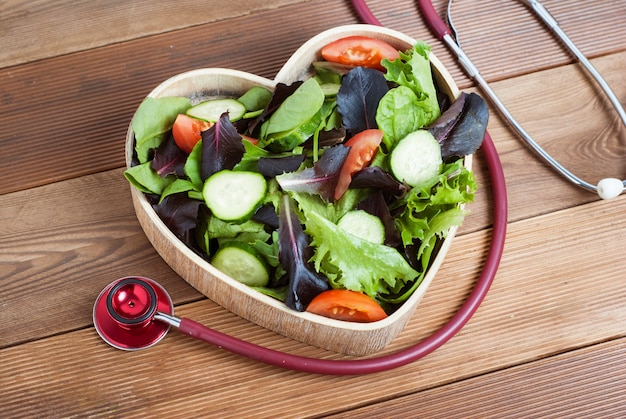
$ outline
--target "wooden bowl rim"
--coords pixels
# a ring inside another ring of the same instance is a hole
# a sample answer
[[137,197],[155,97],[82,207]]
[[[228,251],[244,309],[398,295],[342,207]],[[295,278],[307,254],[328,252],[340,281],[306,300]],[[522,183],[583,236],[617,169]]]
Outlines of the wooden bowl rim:
[[[422,282],[412,295],[393,313],[383,320],[370,323],[359,323],[336,320],[306,312],[299,312],[290,309],[282,302],[257,291],[220,272],[207,261],[195,253],[176,237],[156,214],[144,194],[131,186],[136,212],[141,210],[150,218],[153,225],[162,236],[199,268],[225,283],[228,287],[273,308],[286,315],[296,317],[302,321],[349,332],[372,332],[391,327],[398,322],[406,323],[431,283],[446,255],[457,230],[457,226],[450,229]],[[149,93],[148,97],[158,97],[167,93],[168,89],[177,84],[193,78],[231,78],[271,88],[278,82],[290,83],[295,74],[293,69],[303,69],[301,63],[309,57],[318,55],[320,46],[332,40],[351,35],[365,35],[374,36],[389,41],[395,46],[405,44],[412,48],[416,40],[395,30],[366,24],[355,24],[336,27],[318,34],[302,45],[284,65],[273,80],[242,71],[223,68],[205,68],[192,70],[178,74],[162,82]],[[434,75],[445,94],[453,98],[459,96],[459,90],[450,75],[432,52],[430,58]],[[130,125],[126,137],[126,159],[127,167],[131,167],[134,151],[134,134]],[[466,156],[464,164],[471,169],[472,156]],[[149,239],[154,244],[154,237],[144,228]],[[181,275],[185,281],[198,288],[190,279]],[[232,307],[223,306],[228,310],[238,314]],[[325,347],[318,343],[306,342],[318,346]],[[397,336],[398,330],[388,341]],[[308,68],[313,60],[308,60]],[[213,297],[205,294],[209,299]],[[177,269],[168,262],[172,268]]]

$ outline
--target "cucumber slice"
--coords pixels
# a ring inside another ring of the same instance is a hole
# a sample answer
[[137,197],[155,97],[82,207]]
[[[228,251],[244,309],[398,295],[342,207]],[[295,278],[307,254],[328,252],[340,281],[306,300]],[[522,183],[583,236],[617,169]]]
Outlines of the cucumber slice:
[[229,114],[229,118],[231,122],[237,121],[243,117],[246,112],[246,107],[240,102],[235,99],[216,99],[203,102],[188,109],[186,113],[189,116],[211,122],[215,122],[218,121],[222,114],[226,112]]
[[385,238],[385,229],[381,219],[365,211],[361,210],[354,210],[348,212],[342,216],[337,225],[345,231],[355,236],[367,241],[379,244],[384,244]]
[[241,171],[222,170],[209,177],[205,182],[203,189],[203,196],[206,204],[214,216],[225,221],[244,221],[250,218],[260,205],[264,198],[267,190],[267,183],[264,177],[260,174],[255,172]]
[[439,174],[441,170],[442,159],[440,146],[436,139],[429,131],[423,130],[418,130],[401,139],[392,151],[390,158],[390,167],[393,174],[399,181],[403,181],[413,187],[418,187]]
[[231,241],[226,243],[219,249],[211,260],[211,264],[218,269],[232,278],[246,285],[260,287],[266,286],[269,281],[270,276],[265,262],[252,246],[242,242]]

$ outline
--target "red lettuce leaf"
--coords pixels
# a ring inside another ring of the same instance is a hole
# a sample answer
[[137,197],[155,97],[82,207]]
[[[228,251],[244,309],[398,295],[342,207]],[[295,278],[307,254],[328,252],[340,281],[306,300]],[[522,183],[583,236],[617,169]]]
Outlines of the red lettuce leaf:
[[316,271],[308,262],[313,255],[313,250],[310,246],[310,238],[303,230],[291,198],[285,193],[281,198],[279,217],[279,252],[278,256],[280,264],[287,273],[288,279],[288,285],[285,302],[288,307],[298,311],[304,311],[313,298],[329,288],[328,280]]
[[194,231],[196,227],[201,201],[189,198],[186,192],[166,196],[159,205],[153,205],[154,210],[160,218],[173,233],[185,243],[191,246],[195,242]]
[[241,161],[245,151],[241,136],[229,119],[227,113],[224,113],[216,123],[207,130],[202,132],[201,177],[203,181],[216,172],[227,169],[233,169],[235,165]]
[[489,114],[487,105],[483,99],[478,95],[474,93],[469,94],[462,92],[461,94],[444,113],[427,128],[439,142],[441,147],[443,161],[448,161],[453,158],[473,154],[481,145],[484,138],[487,126]]
[[171,174],[174,174],[180,177],[184,176],[184,172],[183,168],[187,158],[187,156],[176,144],[171,133],[167,139],[160,144],[154,151],[154,156],[150,166],[162,177],[165,177]]
[[406,184],[399,182],[388,173],[377,166],[369,166],[355,173],[350,184],[350,188],[356,189],[373,188],[381,190],[393,196],[400,196],[407,192],[409,188]]
[[360,67],[356,67],[342,78],[341,86],[337,95],[337,108],[342,117],[344,127],[352,136],[363,130],[377,128],[376,117],[377,108],[381,98],[386,94],[389,89],[385,78],[382,72],[372,69]]
[[264,204],[256,211],[252,217],[252,220],[260,222],[274,230],[278,229],[279,226],[278,215],[275,208],[272,204]]
[[261,157],[258,161],[257,166],[259,173],[267,177],[275,177],[283,173],[287,173],[296,171],[304,161],[306,157],[304,154],[297,154],[281,157]]
[[394,247],[400,246],[402,243],[401,237],[395,225],[394,219],[390,212],[390,211],[384,196],[381,190],[377,190],[369,195],[357,205],[357,209],[363,210],[379,218],[382,222],[385,229],[385,243],[387,246]]
[[313,194],[318,194],[331,203],[334,198],[334,193],[338,180],[341,168],[348,155],[350,148],[340,144],[326,149],[323,155],[314,165],[299,172],[295,172],[285,173],[276,177],[281,188],[286,191],[303,192]]

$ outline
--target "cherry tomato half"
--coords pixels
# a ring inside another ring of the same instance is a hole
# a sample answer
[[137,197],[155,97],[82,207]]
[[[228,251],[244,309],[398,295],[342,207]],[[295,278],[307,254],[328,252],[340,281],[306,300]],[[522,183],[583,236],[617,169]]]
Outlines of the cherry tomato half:
[[254,145],[257,145],[259,141],[258,139],[244,135],[241,135],[243,140],[245,140],[249,142]]
[[382,141],[383,135],[383,131],[376,129],[368,129],[357,134],[348,140],[345,145],[351,147],[347,157],[341,169],[335,191],[334,196],[336,200],[341,198],[350,185],[353,174],[362,169],[369,164],[375,155]]
[[177,146],[182,150],[188,154],[190,153],[195,145],[201,138],[201,132],[210,128],[211,124],[210,122],[205,121],[190,117],[184,114],[179,114],[174,123],[172,129],[172,133]]
[[332,42],[323,47],[321,53],[324,59],[331,62],[378,69],[385,70],[381,65],[381,61],[386,58],[392,61],[400,57],[398,50],[386,42],[381,40],[364,36],[350,36]]
[[365,294],[355,291],[340,289],[332,289],[321,293],[315,297],[307,307],[307,311],[323,316],[339,320],[358,322],[371,322],[381,320],[388,316],[377,301]]

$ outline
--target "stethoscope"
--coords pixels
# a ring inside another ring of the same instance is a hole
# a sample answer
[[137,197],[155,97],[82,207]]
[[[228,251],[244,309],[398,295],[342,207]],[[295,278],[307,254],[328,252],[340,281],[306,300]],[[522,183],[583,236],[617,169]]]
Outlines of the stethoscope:
[[[490,136],[487,132],[481,148],[487,165],[493,197],[493,213],[492,242],[482,271],[473,289],[459,309],[444,325],[422,341],[393,353],[367,359],[318,359],[286,353],[251,343],[209,328],[190,319],[174,317],[173,304],[165,289],[155,281],[142,277],[125,277],[117,280],[105,287],[96,300],[93,311],[93,318],[95,329],[104,341],[116,348],[126,350],[137,350],[153,346],[162,339],[171,327],[176,328],[182,333],[226,350],[273,366],[310,373],[340,375],[353,375],[374,373],[397,368],[415,361],[431,353],[452,338],[471,318],[486,296],[496,275],[503,252],[506,234],[508,205],[505,179],[500,159]],[[379,24],[363,1],[353,0],[353,4],[366,23]]]
[[[448,26],[437,14],[430,0],[417,0],[427,22],[433,32],[457,57],[461,66],[470,78],[477,82],[481,88],[500,112],[534,152],[554,169],[572,183],[584,189],[598,194],[601,199],[612,199],[624,192],[626,181],[615,178],[603,178],[595,185],[585,181],[564,167],[546,151],[526,132],[509,111],[484,79],[476,67],[461,48],[452,22],[451,13],[452,0],[448,2],[447,12]],[[596,81],[610,101],[624,124],[626,126],[626,111],[613,91],[601,75],[559,26],[556,20],[538,0],[519,0],[531,9],[557,36]],[[357,11],[362,10],[369,20],[373,17],[363,2],[359,1],[360,5]]]

